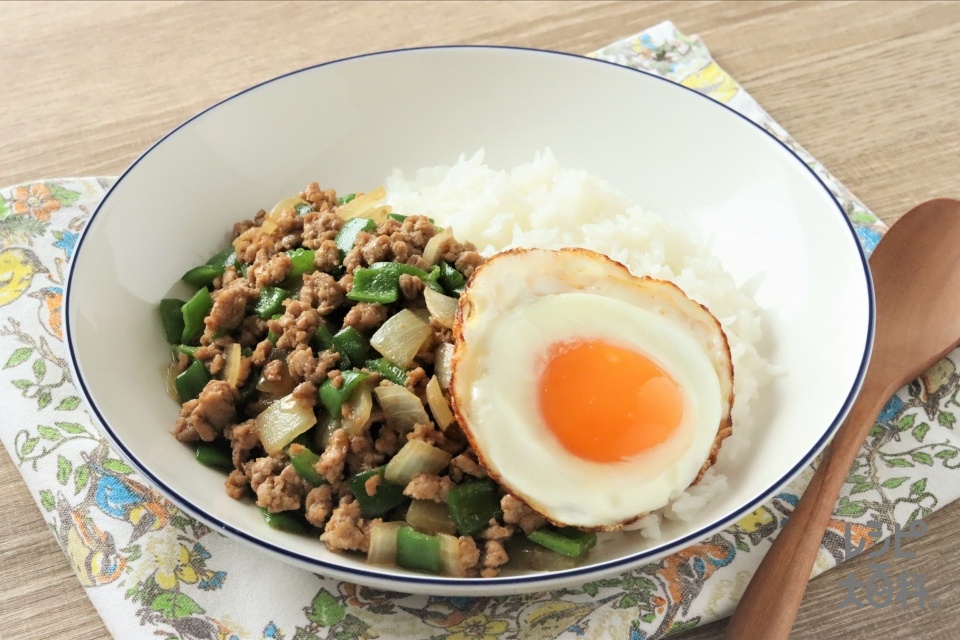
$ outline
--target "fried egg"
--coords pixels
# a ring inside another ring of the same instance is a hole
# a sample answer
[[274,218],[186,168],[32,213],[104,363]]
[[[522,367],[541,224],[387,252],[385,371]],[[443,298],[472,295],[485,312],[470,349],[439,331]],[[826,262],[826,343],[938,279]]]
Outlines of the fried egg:
[[515,249],[495,255],[477,270],[461,296],[454,328],[455,345],[451,393],[455,414],[485,470],[509,492],[556,524],[610,531],[664,506],[697,481],[715,460],[722,440],[730,434],[733,372],[728,343],[717,318],[670,282],[633,276],[623,264],[586,249]]

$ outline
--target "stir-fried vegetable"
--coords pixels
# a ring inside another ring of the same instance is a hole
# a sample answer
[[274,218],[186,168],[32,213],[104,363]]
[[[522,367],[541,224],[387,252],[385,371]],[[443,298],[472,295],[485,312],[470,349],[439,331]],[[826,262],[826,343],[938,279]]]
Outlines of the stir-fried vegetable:
[[440,541],[440,552],[441,574],[453,577],[466,577],[466,568],[460,553],[460,547],[458,538],[453,535],[443,533],[439,533],[435,535]]
[[206,263],[208,265],[220,266],[225,269],[232,266],[236,266],[237,261],[235,249],[230,245],[210,258]]
[[424,292],[425,301],[430,314],[440,325],[448,329],[453,327],[458,305],[458,300],[427,288]]
[[200,442],[196,445],[195,454],[196,460],[205,466],[221,470],[229,471],[234,469],[230,450],[219,443]]
[[459,296],[462,292],[465,284],[465,279],[463,275],[452,266],[442,260],[439,264],[440,271],[439,282],[443,287],[446,292]]
[[[368,518],[379,517],[410,499],[403,495],[404,486],[385,480],[384,467],[379,467],[358,474],[351,478],[349,484],[364,516]],[[380,480],[373,495],[368,494],[366,488],[367,481],[375,475],[380,475]]]
[[255,388],[259,391],[274,396],[285,396],[292,392],[296,385],[296,381],[290,373],[287,362],[285,358],[286,354],[277,350],[271,356],[272,360],[275,355],[282,356],[276,358],[281,362],[279,380],[268,379],[262,375],[258,381]]
[[290,444],[287,451],[292,465],[300,477],[314,487],[320,486],[325,483],[325,479],[317,472],[315,466],[319,459],[318,455],[303,445],[296,442]]
[[271,528],[289,533],[300,534],[306,534],[309,530],[309,525],[301,513],[293,511],[271,512],[267,508],[261,507],[261,511],[265,521]]
[[385,189],[381,187],[367,193],[359,195],[339,207],[337,212],[344,220],[348,220],[359,217],[363,217],[371,219],[378,223],[383,222],[390,211],[390,206],[380,206],[386,195]]
[[372,392],[373,385],[372,378],[367,378],[356,387],[341,410],[342,418],[342,428],[350,435],[358,435],[362,432],[369,422],[373,407]]
[[435,420],[438,426],[442,431],[447,429],[455,420],[448,401],[442,391],[436,375],[434,375],[427,384],[426,389],[426,395],[428,404]]
[[429,325],[424,322],[408,309],[403,309],[385,322],[373,335],[370,340],[371,346],[390,361],[402,367],[409,367],[413,362],[414,358],[430,335],[432,331]]
[[262,318],[266,319],[282,311],[283,307],[282,303],[290,295],[288,290],[278,287],[265,286],[261,288],[258,299],[254,308],[255,313]]
[[337,417],[341,416],[341,408],[356,388],[363,382],[370,377],[370,373],[355,371],[342,371],[342,383],[339,388],[335,386],[333,380],[327,379],[318,390],[318,397],[320,401],[330,414]]
[[225,270],[222,265],[203,264],[189,270],[180,278],[185,282],[194,286],[210,286],[216,278],[221,276]]
[[430,534],[443,533],[452,534],[456,532],[457,526],[450,516],[447,505],[429,500],[422,500],[414,499],[408,508],[406,516],[406,522],[419,531]]
[[406,388],[393,384],[377,386],[373,392],[380,406],[384,413],[387,424],[400,432],[406,432],[412,430],[416,424],[429,424],[430,420],[420,399]]
[[367,556],[367,563],[378,565],[392,565],[396,563],[397,540],[397,532],[403,525],[401,521],[385,522],[379,521],[372,523],[370,531],[370,543]]
[[419,532],[409,526],[401,526],[397,532],[396,562],[399,566],[409,569],[439,574],[441,569],[440,554],[440,539],[436,536]]
[[437,265],[440,260],[442,253],[442,249],[445,243],[453,238],[453,232],[451,226],[433,236],[427,243],[424,249],[422,258],[431,266]]
[[488,480],[473,480],[452,488],[448,491],[447,502],[450,514],[457,525],[458,531],[464,535],[472,535],[485,528],[491,519],[503,517],[496,489],[492,482]]
[[237,386],[239,379],[242,355],[242,346],[238,343],[232,343],[224,349],[224,357],[225,361],[224,368],[223,379],[233,386]]
[[384,475],[385,479],[403,486],[407,485],[414,476],[421,473],[436,474],[448,465],[452,456],[448,453],[421,440],[409,440],[387,464],[384,469]]
[[313,273],[316,269],[314,262],[316,255],[316,251],[310,249],[299,248],[285,252],[290,257],[292,266],[287,278],[292,279],[300,277],[306,274]]
[[213,301],[208,289],[201,287],[181,308],[184,327],[181,337],[181,343],[190,344],[198,341],[204,330],[204,319],[213,307]]
[[166,340],[171,343],[176,343],[181,341],[184,331],[184,321],[182,311],[185,301],[177,299],[168,298],[160,300],[159,311],[162,326]]
[[560,554],[545,547],[530,541],[525,537],[519,534],[513,536],[505,542],[505,548],[508,554],[510,566],[522,569],[541,571],[553,571],[570,569],[580,565],[583,557],[576,558]]
[[256,417],[255,424],[261,443],[268,454],[272,454],[280,452],[298,436],[314,426],[317,421],[312,408],[301,403],[291,394],[280,399],[269,406]]
[[174,385],[181,402],[185,403],[198,397],[200,393],[209,381],[210,377],[205,366],[198,360],[194,360],[189,367],[175,378]]
[[394,364],[385,358],[373,360],[368,360],[365,367],[371,371],[379,373],[386,379],[398,385],[403,386],[406,384],[407,374],[406,370]]
[[527,536],[529,540],[558,553],[573,558],[581,557],[596,545],[596,535],[588,531],[584,531],[571,527],[558,528],[547,526],[532,532]]
[[441,389],[445,390],[449,389],[452,379],[453,363],[454,345],[444,342],[437,349],[435,353],[434,368],[434,373],[438,380]]
[[190,357],[194,357],[196,352],[200,348],[197,346],[193,346],[180,344],[174,346],[172,350],[175,356],[181,353]]
[[335,243],[340,253],[341,258],[353,248],[356,242],[358,235],[362,232],[371,232],[376,229],[376,223],[372,220],[365,218],[354,218],[346,221],[337,234],[335,238]]

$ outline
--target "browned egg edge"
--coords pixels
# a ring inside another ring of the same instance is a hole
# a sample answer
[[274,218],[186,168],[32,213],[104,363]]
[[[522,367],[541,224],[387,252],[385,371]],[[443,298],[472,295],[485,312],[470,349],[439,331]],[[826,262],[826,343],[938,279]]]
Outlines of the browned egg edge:
[[[675,283],[646,276],[634,276],[625,265],[605,255],[585,248],[572,247],[555,250],[516,248],[497,253],[477,268],[468,281],[460,298],[452,331],[454,342],[454,353],[452,359],[452,373],[450,385],[451,405],[458,423],[476,454],[478,462],[491,478],[505,491],[534,511],[540,513],[530,502],[512,491],[510,487],[485,459],[457,398],[456,383],[457,370],[466,345],[463,333],[463,322],[469,314],[469,292],[478,275],[491,264],[503,257],[543,251],[584,255],[607,263],[622,270],[631,279],[662,283],[674,288],[687,300],[698,306],[722,336],[724,358],[731,383],[730,390],[711,450],[693,482],[687,488],[694,486],[700,482],[708,469],[715,464],[723,441],[733,433],[731,413],[734,400],[733,386],[734,372],[728,340],[719,321],[705,306],[690,298]],[[617,531],[647,516],[649,511],[613,524],[593,526],[572,525],[554,520],[541,513],[546,520],[557,527],[574,526],[581,530],[602,532]]]

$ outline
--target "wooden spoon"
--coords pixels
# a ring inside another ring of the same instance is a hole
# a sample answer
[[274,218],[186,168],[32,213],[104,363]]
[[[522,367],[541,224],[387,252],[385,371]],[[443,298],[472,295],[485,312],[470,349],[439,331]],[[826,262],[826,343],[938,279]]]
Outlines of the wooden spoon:
[[833,438],[809,486],[748,585],[727,628],[725,637],[729,640],[782,640],[788,638],[822,541],[822,537],[846,477],[881,409],[897,390],[926,371],[960,343],[960,201],[939,198],[922,204],[902,216],[883,237],[869,260],[876,302],[876,325],[873,352],[862,388],[846,419]]

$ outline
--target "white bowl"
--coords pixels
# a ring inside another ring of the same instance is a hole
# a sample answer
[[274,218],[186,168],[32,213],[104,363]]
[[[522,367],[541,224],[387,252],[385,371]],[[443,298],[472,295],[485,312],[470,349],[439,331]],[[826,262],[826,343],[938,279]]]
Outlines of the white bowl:
[[[723,105],[657,77],[604,62],[558,53],[506,48],[454,47],[395,51],[347,59],[295,72],[246,90],[187,121],[147,150],[122,176],[94,213],[77,247],[67,287],[66,336],[75,381],[111,444],[156,488],[189,513],[230,536],[291,563],[328,576],[397,591],[473,595],[519,593],[576,584],[637,566],[688,546],[750,512],[809,463],[837,428],[862,380],[873,338],[873,298],[867,263],[849,221],[828,190],[796,155],[760,128]],[[194,462],[191,451],[169,434],[179,410],[164,391],[167,351],[155,307],[185,270],[221,248],[233,223],[317,180],[342,192],[368,190],[383,183],[390,170],[454,163],[459,154],[483,147],[490,165],[504,169],[530,160],[534,152],[550,146],[562,164],[586,169],[664,217],[684,216],[694,228],[713,238],[712,249],[739,284],[751,279],[765,319],[762,354],[782,370],[754,408],[761,426],[748,461],[723,469],[730,489],[702,510],[694,522],[676,524],[665,541],[651,546],[635,532],[607,540],[592,552],[591,563],[571,571],[503,576],[492,579],[451,579],[365,565],[362,559],[330,553],[319,540],[270,530],[255,507],[226,496],[221,475]]]

